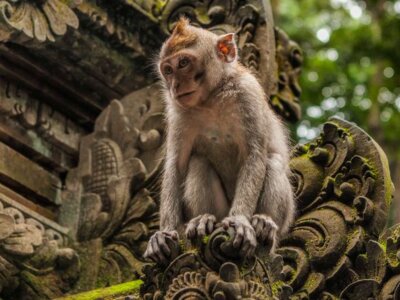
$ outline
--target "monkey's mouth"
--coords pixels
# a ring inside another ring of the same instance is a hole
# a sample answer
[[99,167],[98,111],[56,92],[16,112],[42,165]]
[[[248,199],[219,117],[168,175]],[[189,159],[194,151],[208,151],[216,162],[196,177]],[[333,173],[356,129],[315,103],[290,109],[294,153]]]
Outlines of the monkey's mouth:
[[195,90],[193,91],[187,92],[177,95],[177,99],[180,100],[184,100],[188,98],[188,97],[192,95],[197,91]]

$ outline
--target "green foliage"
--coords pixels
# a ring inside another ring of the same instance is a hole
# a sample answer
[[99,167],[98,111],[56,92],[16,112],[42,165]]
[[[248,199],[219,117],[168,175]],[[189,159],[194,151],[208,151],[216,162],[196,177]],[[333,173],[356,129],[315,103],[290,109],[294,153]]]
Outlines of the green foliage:
[[303,119],[296,127],[297,138],[301,141],[312,139],[318,132],[318,125],[326,121],[328,117],[335,115],[357,123],[379,141],[390,154],[397,156],[397,145],[400,128],[400,50],[400,1],[310,0],[280,0],[279,5],[279,14],[276,23],[288,33],[290,37],[299,43],[304,52],[305,60],[301,85],[304,91],[301,98],[303,109]]

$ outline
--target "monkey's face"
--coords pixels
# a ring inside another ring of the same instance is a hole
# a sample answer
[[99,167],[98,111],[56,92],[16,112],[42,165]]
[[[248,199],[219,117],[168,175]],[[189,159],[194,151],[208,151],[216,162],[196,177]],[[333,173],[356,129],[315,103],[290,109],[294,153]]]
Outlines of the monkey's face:
[[161,50],[160,57],[160,61],[158,65],[160,74],[168,90],[173,101],[184,108],[188,108],[198,106],[208,99],[210,95],[222,79],[227,76],[227,71],[232,63],[236,61],[237,57],[237,50],[234,38],[234,34],[227,34],[220,37],[209,31],[191,26],[186,19],[181,19],[177,24],[171,36],[164,44]]
[[188,49],[184,49],[168,57],[162,61],[159,67],[163,78],[170,92],[172,98],[180,105],[187,108],[197,106],[208,97],[207,89],[206,74],[204,64],[201,58],[192,50]]

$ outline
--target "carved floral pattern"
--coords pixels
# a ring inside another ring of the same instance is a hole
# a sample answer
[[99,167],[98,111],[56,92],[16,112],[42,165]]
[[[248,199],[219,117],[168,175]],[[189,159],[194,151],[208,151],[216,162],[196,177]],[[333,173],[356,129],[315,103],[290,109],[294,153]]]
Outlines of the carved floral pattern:
[[[36,39],[41,42],[48,40],[51,41],[55,41],[55,36],[60,36],[65,34],[68,26],[77,29],[79,25],[79,21],[76,15],[67,4],[59,0],[28,1],[24,0],[19,0],[9,1],[9,0],[0,1],[1,20],[11,28],[23,32],[27,37]],[[70,3],[74,5],[78,4],[80,1],[77,0]]]

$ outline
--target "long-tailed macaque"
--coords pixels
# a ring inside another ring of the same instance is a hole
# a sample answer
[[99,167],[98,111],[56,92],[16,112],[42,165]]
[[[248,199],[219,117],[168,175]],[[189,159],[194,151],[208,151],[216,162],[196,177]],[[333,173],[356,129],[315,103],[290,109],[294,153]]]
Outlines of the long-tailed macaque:
[[258,242],[273,249],[281,236],[287,231],[294,217],[295,207],[292,188],[289,179],[289,158],[288,139],[282,123],[270,108],[262,88],[253,74],[238,62],[237,49],[233,33],[219,36],[209,31],[192,26],[183,17],[177,24],[172,34],[161,49],[158,66],[165,92],[167,131],[165,166],[162,185],[160,211],[160,230],[151,237],[144,255],[158,262],[167,262],[171,251],[166,242],[167,237],[177,240],[179,234],[185,233],[188,238],[200,237],[212,232],[218,222],[225,228],[233,227],[235,231],[233,246],[237,247],[243,257],[252,256]]

